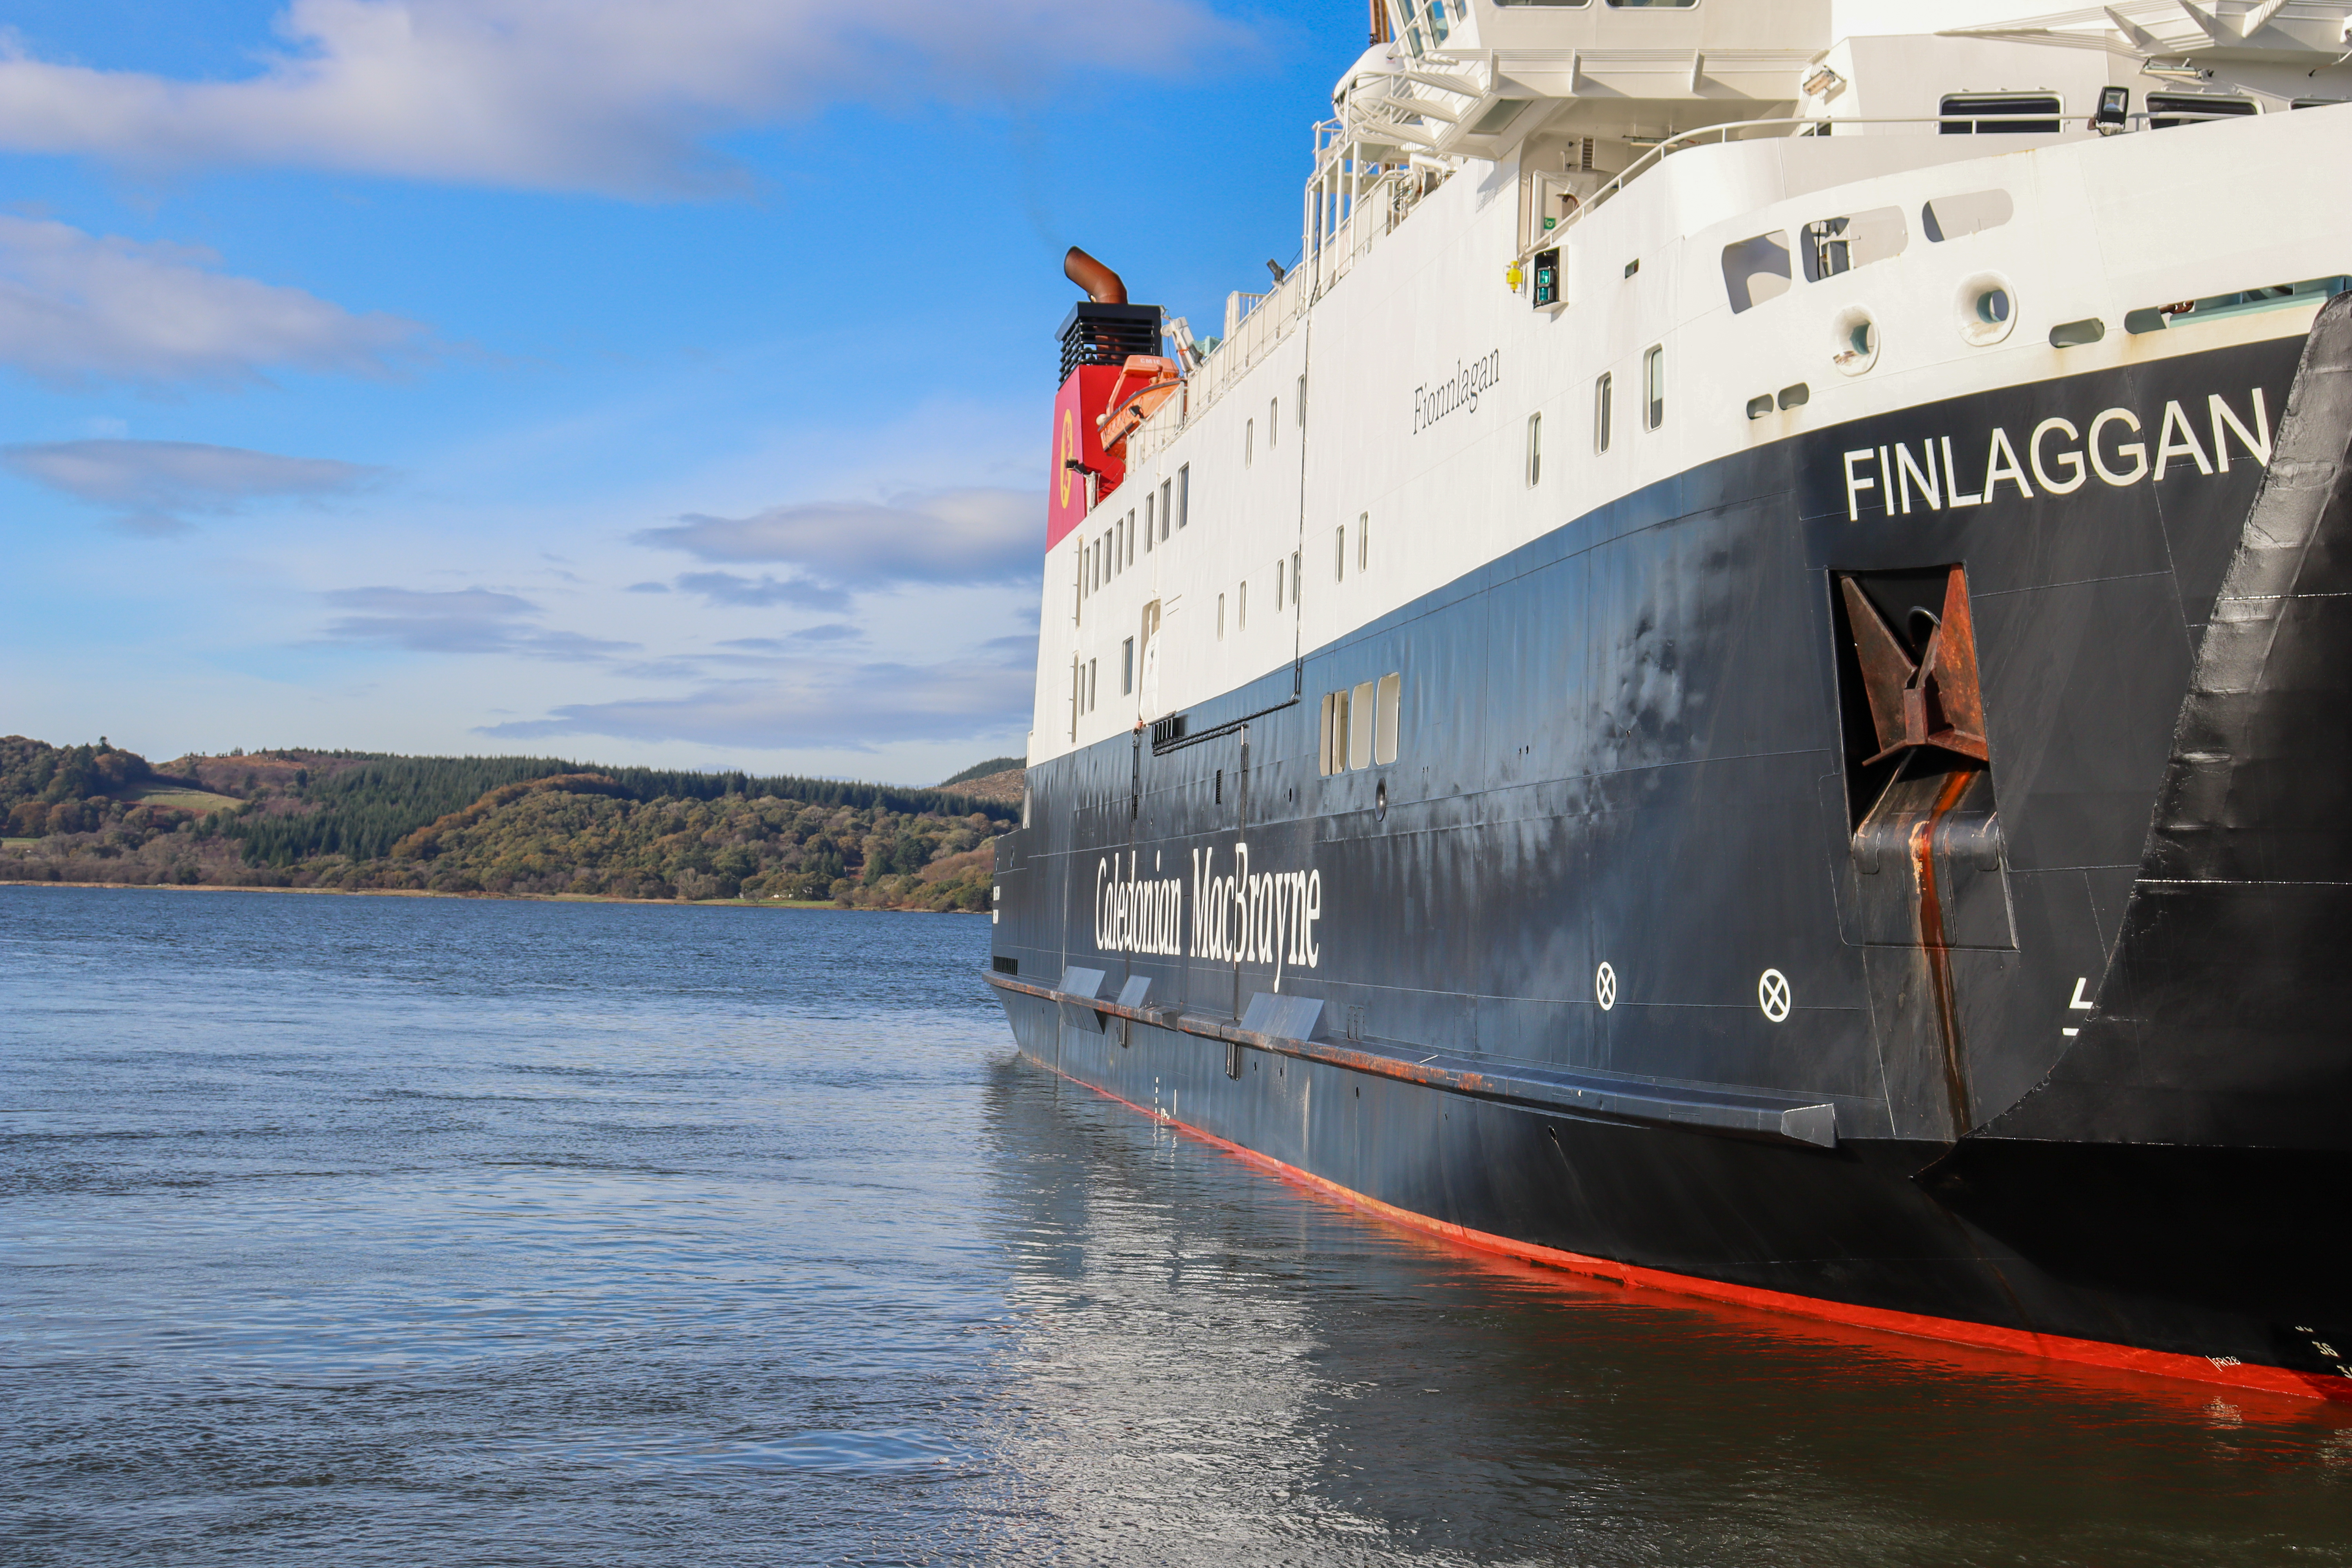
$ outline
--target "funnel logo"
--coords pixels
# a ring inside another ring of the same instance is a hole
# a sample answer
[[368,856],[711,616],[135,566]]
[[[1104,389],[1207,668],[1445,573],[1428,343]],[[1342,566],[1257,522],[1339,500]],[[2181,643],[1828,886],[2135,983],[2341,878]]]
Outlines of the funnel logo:
[[1069,467],[1070,460],[1079,456],[1075,408],[1063,408],[1055,463],[1057,480],[1056,508],[1066,508],[1071,504],[1075,470]]

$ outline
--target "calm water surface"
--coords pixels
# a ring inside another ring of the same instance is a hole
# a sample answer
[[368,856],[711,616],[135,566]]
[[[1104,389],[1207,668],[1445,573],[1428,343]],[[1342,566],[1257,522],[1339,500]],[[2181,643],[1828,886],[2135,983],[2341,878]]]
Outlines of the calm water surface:
[[1003,1019],[978,980],[989,929],[977,918],[0,887],[0,1560],[12,1563],[690,1563],[1055,1562],[1761,1564],[2352,1563],[2352,1414],[1958,1353],[1627,1292],[1444,1250],[1301,1194],[1012,1058]]

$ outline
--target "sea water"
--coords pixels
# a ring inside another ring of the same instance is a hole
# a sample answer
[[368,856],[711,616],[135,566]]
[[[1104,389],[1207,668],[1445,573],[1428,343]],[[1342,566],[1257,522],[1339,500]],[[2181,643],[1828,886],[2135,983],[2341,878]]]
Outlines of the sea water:
[[1792,1564],[2352,1563],[2352,1416],[2327,1406],[2080,1371],[1641,1294],[1446,1248],[1300,1191],[1019,1059],[981,974],[990,930],[980,917],[0,886],[0,1563],[309,1564],[968,1563]]

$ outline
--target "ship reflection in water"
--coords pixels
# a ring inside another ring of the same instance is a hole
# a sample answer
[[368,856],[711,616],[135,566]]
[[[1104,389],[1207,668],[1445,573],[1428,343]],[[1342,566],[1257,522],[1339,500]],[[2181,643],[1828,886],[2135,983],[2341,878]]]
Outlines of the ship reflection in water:
[[1180,1544],[1189,1559],[1647,1563],[1995,1563],[2352,1562],[2352,1412],[1880,1334],[1623,1289],[1456,1249],[1340,1207],[1024,1063],[991,1082],[992,1152],[1018,1280],[987,1449],[1003,1466],[989,1487],[998,1531],[1030,1544],[1143,1538]]
[[0,1280],[0,1562],[671,1563],[977,1562],[1778,1563],[2352,1562],[2352,1412],[1940,1347],[1647,1295],[1460,1253],[1310,1195],[1006,1054],[998,1009],[977,980],[989,927],[960,918],[0,888],[0,1187],[10,1216]]

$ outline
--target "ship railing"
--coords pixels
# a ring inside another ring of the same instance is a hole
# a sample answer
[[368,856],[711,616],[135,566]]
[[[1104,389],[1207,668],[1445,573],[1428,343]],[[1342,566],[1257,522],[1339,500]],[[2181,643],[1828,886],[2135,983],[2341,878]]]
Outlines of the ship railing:
[[1179,434],[1270,354],[1302,321],[1311,298],[1311,274],[1303,267],[1291,269],[1282,282],[1264,295],[1237,291],[1228,296],[1224,337],[1186,377],[1184,393],[1162,405],[1129,439],[1126,461],[1130,468],[1147,461],[1171,444]]
[[[1946,124],[1981,125],[1987,117],[1981,113],[1911,117],[1803,117],[1734,121],[1701,127],[1662,139],[1567,215],[1529,240],[1513,259],[1524,267],[1536,253],[1557,247],[1561,237],[1636,181],[1657,168],[1669,156],[1706,145],[1722,145],[1737,141],[1817,136],[1933,126],[1938,134]],[[2161,118],[2168,121],[2240,118],[2243,116],[2168,110]],[[2123,129],[2141,129],[2151,117],[2144,112],[2130,115]],[[2005,133],[2052,137],[2069,134],[2063,130]],[[2075,133],[2083,130],[2078,120]]]

